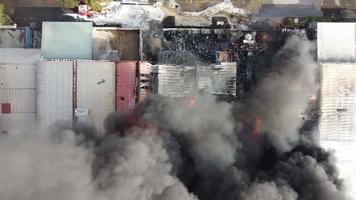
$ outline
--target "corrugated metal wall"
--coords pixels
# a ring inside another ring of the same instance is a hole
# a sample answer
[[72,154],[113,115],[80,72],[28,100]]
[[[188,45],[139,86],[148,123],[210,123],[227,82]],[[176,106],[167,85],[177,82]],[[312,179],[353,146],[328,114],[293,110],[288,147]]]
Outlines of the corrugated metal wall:
[[42,31],[42,43],[41,54],[44,58],[49,59],[92,59],[92,31],[93,27],[91,22],[43,22]]
[[356,68],[356,64],[342,64],[330,63],[328,64],[322,64],[322,70],[321,103],[320,137],[321,140],[343,140],[356,139]]
[[317,31],[318,45],[318,58],[319,62],[347,62],[356,61],[356,27],[356,23],[318,23]]
[[36,93],[35,84],[35,66],[31,64],[0,64],[0,104],[9,104],[10,108],[10,112],[6,113],[2,109],[0,112],[0,132],[5,132],[21,128],[26,125],[33,123],[35,120],[35,91]]
[[198,69],[199,89],[201,91],[207,93],[219,95],[229,95],[236,96],[236,63],[224,63],[220,65],[202,66],[201,65]]
[[157,78],[157,71],[154,66],[147,62],[139,62],[139,71],[140,75],[139,77],[140,81],[139,90],[139,96],[138,101],[140,102],[144,101],[147,97],[156,92],[154,90],[156,84]]
[[196,67],[190,66],[184,66],[164,65],[158,65],[158,94],[165,95],[163,96],[178,97],[192,96],[196,95],[197,85],[197,78]]
[[40,61],[37,68],[37,119],[40,125],[45,127],[59,120],[67,121],[70,123],[72,122],[73,108],[72,96],[73,74],[73,61]]
[[78,122],[86,122],[95,125],[100,131],[104,130],[103,124],[104,120],[109,113],[115,111],[115,62],[93,62],[77,61],[77,108],[82,109],[88,109],[88,115],[77,116]]
[[135,61],[121,61],[117,63],[116,68],[116,111],[126,111],[131,110],[135,107],[136,101],[136,95],[137,79],[138,81],[137,74],[137,62]]

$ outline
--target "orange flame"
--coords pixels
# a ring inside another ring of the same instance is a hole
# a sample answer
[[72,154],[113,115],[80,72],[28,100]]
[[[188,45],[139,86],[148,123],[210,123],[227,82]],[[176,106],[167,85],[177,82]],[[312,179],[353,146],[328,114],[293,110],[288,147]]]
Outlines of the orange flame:
[[254,130],[251,135],[252,138],[254,139],[260,134],[261,130],[262,119],[260,117],[256,117],[255,121]]
[[190,107],[192,107],[196,105],[196,100],[193,98],[192,98],[188,100],[187,105]]

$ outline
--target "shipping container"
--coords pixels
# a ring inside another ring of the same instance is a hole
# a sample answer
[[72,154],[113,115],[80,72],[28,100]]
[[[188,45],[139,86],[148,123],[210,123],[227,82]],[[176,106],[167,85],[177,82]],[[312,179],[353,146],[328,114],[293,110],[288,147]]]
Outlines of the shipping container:
[[34,85],[35,77],[35,69],[33,65],[29,64],[0,64],[0,102],[1,106],[0,119],[0,132],[6,132],[17,129],[26,123],[32,123],[35,119],[35,83]]
[[321,108],[320,131],[320,140],[356,140],[356,74],[356,64],[348,63],[321,63],[322,70],[321,83]]
[[37,69],[37,107],[36,105],[37,113],[37,119],[39,123],[42,127],[46,127],[58,121],[66,121],[69,123],[71,123],[73,119],[73,61],[39,61]]
[[108,114],[115,111],[115,62],[104,62],[82,61],[77,61],[77,92],[76,109],[75,116],[78,122],[84,122],[95,125],[98,130],[102,132],[104,130],[103,123],[105,119]]
[[200,93],[207,93],[217,95],[223,95],[232,96],[236,97],[236,62],[227,62],[218,65],[202,66],[198,66],[198,77],[199,81],[198,84]]
[[138,101],[141,102],[145,100],[146,98],[152,94],[157,93],[154,89],[157,84],[157,68],[149,63],[147,62],[139,62],[139,75],[140,73],[139,80],[139,94]]
[[319,62],[352,62],[356,61],[356,23],[318,23],[317,28],[317,44],[318,58]]
[[42,40],[41,55],[46,59],[92,59],[92,37],[93,27],[91,22],[43,22],[42,29]]
[[131,110],[135,107],[137,94],[136,91],[137,86],[138,82],[137,71],[137,65],[138,65],[137,61],[121,61],[116,64],[116,111],[127,111]]
[[195,96],[197,89],[197,68],[192,66],[187,66],[165,65],[159,65],[158,68],[158,90],[157,88],[158,94],[165,96],[174,97],[178,97]]

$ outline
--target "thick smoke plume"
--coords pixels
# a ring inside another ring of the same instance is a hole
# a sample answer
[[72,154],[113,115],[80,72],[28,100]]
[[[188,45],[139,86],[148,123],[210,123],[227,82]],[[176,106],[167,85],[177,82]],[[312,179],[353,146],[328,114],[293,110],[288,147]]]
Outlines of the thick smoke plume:
[[201,96],[184,99],[173,99],[157,96],[150,97],[131,113],[114,113],[109,115],[104,123],[107,131],[103,138],[93,138],[91,132],[79,127],[73,130],[62,127],[55,129],[50,133],[28,133],[4,135],[0,137],[0,198],[7,200],[48,200],[82,200],[196,200],[268,200],[342,200],[346,198],[343,192],[343,185],[333,164],[332,156],[312,142],[305,143],[300,131],[304,121],[298,115],[308,107],[307,96],[315,94],[318,88],[315,79],[317,68],[311,56],[313,45],[304,39],[292,37],[276,57],[276,70],[261,81],[251,98],[244,103],[234,105],[224,102],[220,102],[209,96]]

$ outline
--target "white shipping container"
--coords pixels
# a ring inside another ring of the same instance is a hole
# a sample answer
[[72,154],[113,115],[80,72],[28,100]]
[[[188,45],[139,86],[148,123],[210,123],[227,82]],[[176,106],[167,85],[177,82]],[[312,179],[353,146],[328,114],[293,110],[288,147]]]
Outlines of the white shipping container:
[[73,61],[40,61],[38,65],[37,72],[37,119],[40,125],[46,127],[58,121],[65,121],[72,122],[73,108],[73,97],[72,93],[73,81]]
[[[21,64],[15,63],[10,63],[0,64],[0,104],[10,104],[10,113],[4,113],[5,111],[0,110],[0,132],[6,132],[24,127],[25,124],[29,125],[34,123],[35,117],[35,107],[36,103],[35,92],[36,92],[35,85],[35,66],[31,63],[25,63],[20,58],[18,62],[22,62]],[[12,60],[11,62],[16,62],[16,60]]]
[[321,86],[321,108],[320,131],[320,136],[321,140],[356,140],[356,64],[349,64],[325,63],[321,65],[322,69]]
[[103,123],[105,119],[108,114],[115,111],[115,62],[93,62],[77,61],[77,107],[81,113],[80,115],[78,111],[78,117],[77,115],[78,122],[86,122],[95,125],[99,131],[104,131]]
[[356,61],[356,23],[318,23],[317,28],[317,44],[318,58],[319,62],[351,62]]

